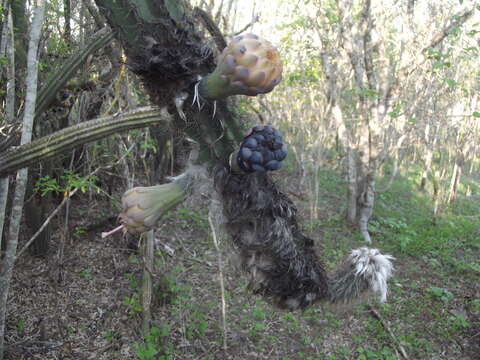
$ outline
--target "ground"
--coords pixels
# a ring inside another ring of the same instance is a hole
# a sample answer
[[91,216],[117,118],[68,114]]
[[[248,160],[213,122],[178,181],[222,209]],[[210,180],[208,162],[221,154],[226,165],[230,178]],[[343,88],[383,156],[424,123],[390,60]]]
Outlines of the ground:
[[[153,308],[154,326],[144,342],[141,335],[141,309],[139,294],[143,271],[143,259],[139,252],[119,235],[102,240],[99,232],[109,230],[110,225],[87,232],[83,231],[96,218],[110,216],[112,211],[104,202],[79,197],[72,202],[71,236],[66,245],[62,266],[58,266],[56,259],[60,238],[62,218],[56,223],[55,242],[49,257],[45,259],[22,255],[15,268],[8,308],[7,339],[7,359],[116,359],[243,359],[402,359],[402,350],[411,359],[480,359],[480,298],[479,227],[475,218],[479,209],[473,197],[459,199],[457,208],[447,209],[449,213],[432,224],[428,196],[417,191],[413,178],[404,173],[389,192],[379,195],[371,228],[375,247],[395,256],[395,273],[386,305],[370,301],[338,307],[319,305],[303,311],[291,312],[280,311],[247,290],[245,279],[235,267],[228,241],[221,242],[226,292],[227,352],[223,350],[223,335],[221,317],[221,300],[217,256],[207,220],[206,203],[193,208],[179,208],[164,220],[156,233],[155,300]],[[364,245],[359,235],[343,221],[345,185],[339,173],[324,170],[320,175],[321,190],[318,219],[310,219],[308,189],[288,188],[298,176],[294,171],[275,175],[276,182],[293,195],[301,214],[304,230],[315,239],[318,250],[331,270],[345,257],[349,250]]]

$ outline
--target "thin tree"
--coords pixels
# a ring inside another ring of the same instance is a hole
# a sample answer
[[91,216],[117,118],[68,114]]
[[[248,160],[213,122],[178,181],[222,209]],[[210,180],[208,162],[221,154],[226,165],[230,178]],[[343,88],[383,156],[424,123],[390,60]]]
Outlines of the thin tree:
[[[28,168],[24,168],[17,172],[15,189],[13,197],[13,203],[7,242],[6,253],[1,265],[0,278],[0,360],[3,360],[6,311],[7,302],[10,284],[18,242],[18,237],[21,217],[28,176]],[[44,16],[45,2],[39,1],[34,11],[34,15],[31,28],[27,59],[26,97],[21,140],[21,144],[25,144],[31,141],[34,116],[37,93],[38,63],[37,56]]]

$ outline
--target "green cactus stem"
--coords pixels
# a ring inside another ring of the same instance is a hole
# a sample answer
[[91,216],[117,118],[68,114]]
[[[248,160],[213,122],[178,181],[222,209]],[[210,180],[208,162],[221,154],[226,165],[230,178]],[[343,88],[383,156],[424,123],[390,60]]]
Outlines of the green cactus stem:
[[5,174],[26,167],[35,162],[56,156],[83,144],[104,138],[117,132],[135,129],[144,127],[161,122],[168,123],[171,121],[171,117],[165,109],[161,110],[155,107],[144,107],[116,116],[116,115],[84,122],[64,129],[56,132],[48,136],[43,137],[30,143],[13,148],[0,155],[0,174]]
[[35,117],[37,118],[46,111],[56,96],[58,91],[69,81],[89,56],[112,41],[115,35],[107,28],[104,28],[96,33],[91,41],[83,48],[77,51],[69,57],[61,67],[47,79],[45,85],[39,90],[35,112]]

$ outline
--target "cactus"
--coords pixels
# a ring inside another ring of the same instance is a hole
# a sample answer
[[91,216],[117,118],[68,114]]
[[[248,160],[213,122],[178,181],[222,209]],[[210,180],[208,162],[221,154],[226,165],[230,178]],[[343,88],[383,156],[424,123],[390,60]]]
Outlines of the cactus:
[[162,110],[152,107],[143,107],[120,115],[116,115],[84,122],[64,129],[26,144],[11,149],[1,154],[0,155],[0,174],[16,171],[38,161],[57,156],[86,143],[101,139],[118,132],[144,127],[158,123],[166,123],[170,122],[171,117],[166,110]]
[[282,133],[269,125],[263,126],[259,125],[252,128],[249,135],[245,137],[236,156],[236,164],[232,156],[230,160],[230,166],[235,170],[241,169],[245,173],[271,171],[280,169],[287,154],[287,147],[283,142]]
[[124,230],[132,234],[140,234],[154,228],[161,216],[169,210],[184,200],[186,195],[185,187],[180,183],[175,181],[170,183],[148,187],[137,187],[127,190],[122,197],[122,203],[123,209],[119,216],[120,222],[123,226]]
[[83,48],[78,50],[67,59],[62,66],[47,79],[44,86],[39,90],[35,112],[35,117],[37,118],[46,111],[54,99],[58,91],[72,78],[75,73],[84,63],[87,58],[112,41],[115,35],[107,28],[104,28],[97,32],[89,43]]
[[[200,186],[207,178],[204,167],[189,164],[186,171],[180,175],[173,178],[170,183],[163,184],[149,187],[138,187],[127,190],[122,197],[122,204],[123,208],[119,216],[121,227],[126,232],[133,234],[140,234],[154,228],[161,217],[178,204],[184,201],[187,196],[193,191],[196,186]],[[105,235],[110,235],[111,232]]]
[[208,99],[220,99],[232,95],[237,95],[241,94],[250,96],[254,96],[270,92],[281,81],[282,75],[282,64],[277,49],[269,42],[253,34],[246,34],[235,37],[223,51],[219,57],[217,66],[214,72],[201,80],[200,85],[200,95]]

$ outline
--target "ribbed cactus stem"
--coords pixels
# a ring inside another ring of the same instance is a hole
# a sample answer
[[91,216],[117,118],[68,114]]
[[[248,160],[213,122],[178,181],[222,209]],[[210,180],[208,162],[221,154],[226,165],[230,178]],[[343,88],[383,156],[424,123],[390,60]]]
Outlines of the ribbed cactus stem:
[[171,121],[171,117],[166,110],[153,107],[144,107],[116,116],[111,116],[97,119],[81,123],[56,132],[48,136],[43,137],[30,143],[13,148],[6,152],[0,155],[0,174],[4,174],[10,172],[26,167],[35,162],[56,156],[83,144],[104,138],[115,133],[145,127],[157,123],[167,123]]
[[55,98],[57,93],[71,78],[89,56],[113,40],[114,36],[110,29],[104,28],[96,33],[91,41],[83,48],[77,51],[68,58],[59,69],[48,78],[45,85],[39,90],[35,112],[35,117],[40,116],[43,112],[47,110],[51,103]]

